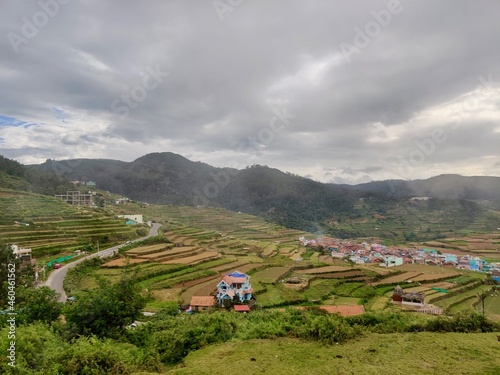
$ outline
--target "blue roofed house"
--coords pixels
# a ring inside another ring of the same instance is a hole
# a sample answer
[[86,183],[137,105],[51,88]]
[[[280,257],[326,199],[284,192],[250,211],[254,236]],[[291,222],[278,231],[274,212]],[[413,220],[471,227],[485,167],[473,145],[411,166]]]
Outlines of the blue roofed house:
[[242,302],[249,301],[252,297],[252,293],[253,291],[249,279],[251,278],[246,274],[236,271],[225,275],[218,284],[217,287],[218,291],[217,296],[218,303],[222,306],[225,300],[238,302]]
[[443,255],[445,256],[444,261],[445,262],[447,263],[450,262],[458,264],[458,259],[457,255],[453,254],[449,254],[447,253]]
[[470,269],[474,271],[478,271],[482,270],[484,265],[487,262],[482,259],[478,257],[471,257],[469,260]]

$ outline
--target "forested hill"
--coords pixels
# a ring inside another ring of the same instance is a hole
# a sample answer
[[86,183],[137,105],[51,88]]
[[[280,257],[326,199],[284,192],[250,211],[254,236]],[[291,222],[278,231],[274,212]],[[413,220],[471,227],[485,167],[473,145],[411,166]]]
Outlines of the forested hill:
[[[354,186],[326,184],[264,166],[256,165],[240,170],[228,168],[216,168],[204,163],[191,161],[180,155],[166,152],[148,154],[132,162],[125,162],[113,160],[82,159],[63,161],[48,161],[36,167],[46,171],[55,171],[71,180],[95,181],[98,188],[123,195],[138,201],[161,204],[186,205],[211,205],[262,216],[287,227],[311,231],[330,229],[328,222],[348,222],[383,213],[391,217],[405,214],[393,208],[405,206],[409,196],[441,197],[449,202],[439,202],[440,198],[427,204],[413,205],[406,215],[415,216],[415,210],[425,212],[427,206],[431,207],[438,222],[451,221],[444,219],[457,215],[464,217],[463,208],[472,209],[475,215],[465,215],[468,221],[454,227],[464,227],[483,215],[485,211],[472,202],[466,203],[464,199],[484,199],[495,198],[494,182],[499,178],[473,177],[467,185],[461,182],[469,180],[460,176],[439,176],[433,179],[417,181],[386,181]],[[342,227],[343,234],[361,236],[366,233],[358,229],[354,232]],[[370,199],[365,201],[366,210],[359,210],[360,198]],[[433,211],[439,206],[439,216]]]
[[16,161],[4,157],[0,155],[0,188],[4,188],[24,191],[28,191],[41,194],[50,195],[61,193],[71,188],[71,185],[65,177],[50,170],[45,171],[30,167],[25,166]]
[[355,189],[322,183],[264,166],[257,165],[241,170],[226,168],[216,168],[204,163],[191,161],[179,155],[167,152],[148,154],[130,163],[112,160],[83,159],[64,161],[48,161],[37,167],[43,170],[54,170],[61,173],[70,180],[91,180],[96,182],[99,189],[106,190],[126,196],[139,201],[162,204],[187,205],[214,205],[238,211],[267,216],[272,220],[286,226],[305,229],[314,229],[314,223],[318,223],[339,213],[345,213],[351,210],[355,201],[362,195]]
[[425,196],[437,198],[477,200],[485,200],[495,202],[500,206],[500,177],[479,176],[469,177],[453,174],[445,174],[422,180],[414,180],[410,181],[398,180],[377,181],[353,186],[360,190],[399,196]]

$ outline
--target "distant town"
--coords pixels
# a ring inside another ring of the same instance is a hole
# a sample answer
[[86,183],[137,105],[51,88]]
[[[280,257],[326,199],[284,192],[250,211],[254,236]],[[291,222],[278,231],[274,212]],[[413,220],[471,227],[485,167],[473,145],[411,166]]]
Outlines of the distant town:
[[303,235],[298,239],[302,245],[307,247],[320,248],[329,252],[334,259],[347,259],[355,264],[378,263],[380,267],[396,267],[405,264],[421,264],[475,271],[489,273],[495,280],[500,282],[500,262],[494,263],[489,263],[484,259],[480,257],[467,254],[461,255],[450,253],[443,253],[439,250],[428,248],[409,248],[398,246],[386,246],[379,243],[370,243],[366,242],[356,243],[349,241],[326,237],[311,239],[306,239]]

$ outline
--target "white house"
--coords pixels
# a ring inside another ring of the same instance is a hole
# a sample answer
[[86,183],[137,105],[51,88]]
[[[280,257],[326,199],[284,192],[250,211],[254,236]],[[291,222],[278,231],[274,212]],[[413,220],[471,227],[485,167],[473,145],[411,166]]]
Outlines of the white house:
[[235,298],[239,302],[247,301],[251,299],[253,291],[249,279],[251,278],[247,275],[236,271],[230,274],[226,274],[218,284],[217,287],[218,291],[217,296],[218,303],[222,306],[224,300],[233,301]]
[[403,265],[403,259],[402,257],[390,256],[386,256],[383,261],[378,265],[381,267],[393,267]]
[[134,215],[118,215],[118,217],[127,219],[128,220],[132,220],[139,224],[142,224],[143,222],[143,215],[141,214],[136,214]]
[[12,251],[13,249],[13,254],[15,257],[20,259],[22,263],[31,263],[32,261],[32,249],[28,248],[19,248],[19,246],[14,244],[15,245],[11,245]]

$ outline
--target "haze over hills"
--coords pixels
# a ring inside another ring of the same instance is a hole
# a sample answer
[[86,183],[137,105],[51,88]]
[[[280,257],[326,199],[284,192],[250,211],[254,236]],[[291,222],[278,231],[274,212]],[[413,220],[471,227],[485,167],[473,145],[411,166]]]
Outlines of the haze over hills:
[[322,183],[264,166],[257,165],[241,170],[226,168],[216,168],[200,162],[193,162],[179,155],[171,153],[151,153],[129,163],[119,161],[86,159],[67,161],[48,161],[37,167],[43,170],[55,170],[71,180],[92,180],[101,189],[124,195],[136,200],[160,204],[189,205],[213,205],[253,214],[264,215],[281,224],[292,227],[314,229],[311,224],[333,216],[340,212],[349,212],[357,199],[366,194],[351,188]]
[[[147,154],[131,162],[102,159],[79,159],[58,161],[50,160],[35,167],[47,171],[54,171],[65,176],[71,180],[94,180],[103,189],[151,202],[176,204],[217,203],[226,190],[232,191],[237,182],[246,179],[246,183],[250,183],[253,177],[263,178],[270,184],[282,182],[286,184],[293,183],[305,184],[309,187],[326,185],[327,191],[339,191],[344,192],[356,190],[394,196],[425,196],[438,198],[500,201],[500,177],[482,176],[463,176],[455,174],[444,174],[427,179],[411,180],[388,180],[352,185],[325,184],[265,166],[255,165],[242,170],[231,168],[217,168],[201,162],[194,162],[180,155],[169,152]],[[366,196],[363,192],[358,196]]]
[[463,176],[455,174],[445,174],[422,180],[414,180],[410,181],[398,180],[375,181],[354,186],[360,190],[399,196],[425,196],[437,198],[477,200],[482,200],[493,201],[500,205],[500,177],[482,176]]
[[[201,162],[193,162],[178,154],[167,152],[148,154],[131,162],[113,160],[83,159],[60,161],[49,160],[35,167],[45,171],[55,171],[71,180],[95,181],[100,189],[123,195],[139,201],[161,204],[186,205],[212,205],[263,216],[281,225],[309,231],[332,230],[332,234],[347,236],[361,236],[372,233],[342,227],[340,232],[324,222],[358,220],[379,212],[396,221],[402,232],[405,226],[399,222],[399,216],[420,214],[426,216],[439,210],[438,222],[449,220],[450,228],[463,228],[477,220],[487,211],[469,200],[476,200],[492,202],[500,201],[500,177],[464,177],[456,175],[443,175],[426,180],[404,181],[395,180],[374,182],[355,186],[328,184],[322,183],[265,166],[254,165],[241,170],[229,168],[217,168]],[[425,196],[438,198],[427,204],[408,206],[408,196]],[[363,210],[358,206],[361,198],[371,200],[365,202]],[[496,226],[498,221],[488,219],[488,226]],[[426,238],[440,236],[439,232],[431,232]],[[395,233],[392,229],[387,233]]]

